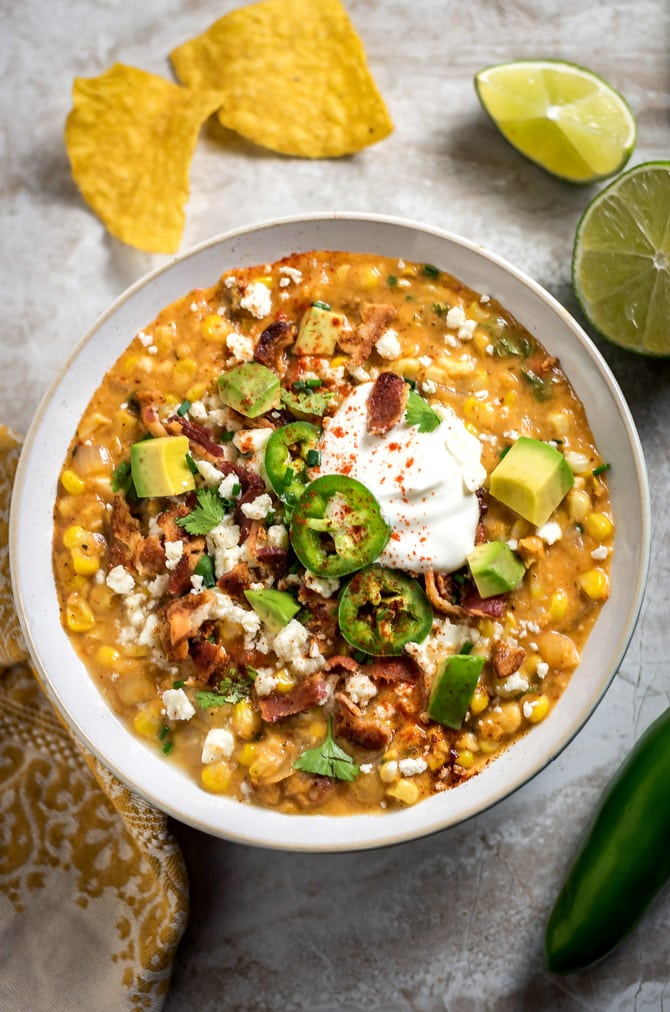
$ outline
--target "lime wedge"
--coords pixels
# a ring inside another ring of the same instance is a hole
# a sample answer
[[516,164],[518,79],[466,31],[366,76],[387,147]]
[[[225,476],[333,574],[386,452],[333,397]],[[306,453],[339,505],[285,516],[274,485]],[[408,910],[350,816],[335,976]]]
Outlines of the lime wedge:
[[530,160],[557,177],[576,183],[588,183],[611,176],[625,165],[635,144],[636,128],[632,113],[624,99],[599,77],[586,69],[563,61],[543,60],[523,60],[487,67],[475,75],[475,88],[483,107],[508,141]]
[[645,355],[670,356],[670,161],[656,161],[638,165],[620,176],[593,199],[586,209],[577,227],[573,252],[572,273],[575,293],[587,319],[607,339],[627,349]]

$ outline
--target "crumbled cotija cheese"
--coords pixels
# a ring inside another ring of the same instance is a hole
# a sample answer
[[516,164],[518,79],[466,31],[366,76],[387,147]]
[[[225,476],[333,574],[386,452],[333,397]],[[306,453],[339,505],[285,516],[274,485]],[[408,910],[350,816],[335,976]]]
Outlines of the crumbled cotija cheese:
[[196,712],[188,697],[182,688],[165,690],[162,694],[162,699],[164,704],[166,717],[172,720],[189,720]]
[[202,764],[208,764],[224,758],[228,758],[232,755],[235,744],[235,740],[231,731],[225,728],[213,728],[208,731],[204,741],[201,757]]
[[271,294],[266,285],[261,282],[255,282],[246,286],[244,294],[240,300],[240,307],[246,310],[256,318],[261,319],[269,315],[272,309],[272,303]]
[[166,560],[165,564],[167,570],[172,571],[175,569],[183,555],[184,545],[183,540],[170,541],[166,541],[164,547]]
[[122,595],[129,594],[133,589],[135,585],[134,577],[121,565],[117,565],[107,573],[106,584],[113,592]]

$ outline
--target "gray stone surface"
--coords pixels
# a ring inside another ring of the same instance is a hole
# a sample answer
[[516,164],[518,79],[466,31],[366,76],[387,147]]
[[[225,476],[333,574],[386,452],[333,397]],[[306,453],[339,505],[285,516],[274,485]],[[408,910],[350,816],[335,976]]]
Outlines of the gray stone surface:
[[[667,497],[670,481],[670,365],[636,358],[598,342],[629,400],[648,459],[653,500],[652,568],[646,599],[634,639],[612,686],[590,721],[559,759],[514,796],[461,827],[389,850],[336,856],[271,853],[229,844],[174,825],[188,861],[192,887],[192,916],[176,962],[167,1010],[358,1012],[518,1010],[652,1010],[668,1008],[670,897],[661,897],[637,931],[607,962],[575,978],[553,979],[542,969],[542,933],[551,904],[608,777],[645,727],[668,704],[667,601],[670,561]],[[557,182],[518,156],[488,123],[473,94],[472,75],[484,65],[520,57],[553,56],[588,65],[626,95],[637,117],[640,138],[631,163],[670,156],[669,8],[665,0],[529,3],[348,0],[348,9],[367,47],[370,64],[397,126],[391,138],[355,157],[326,163],[276,157],[229,135],[204,134],[194,160],[184,248],[221,231],[280,215],[317,210],[360,210],[398,214],[452,230],[487,245],[535,277],[579,318],[569,279],[572,237],[581,212],[595,191]],[[117,60],[167,75],[166,53],[235,5],[229,0],[149,0],[137,5],[115,0],[0,0],[0,166],[2,322],[0,326],[0,400],[3,420],[24,431],[54,372],[92,322],[126,286],[166,258],[134,252],[110,237],[81,201],[70,177],[61,137],[74,75],[96,75]]]

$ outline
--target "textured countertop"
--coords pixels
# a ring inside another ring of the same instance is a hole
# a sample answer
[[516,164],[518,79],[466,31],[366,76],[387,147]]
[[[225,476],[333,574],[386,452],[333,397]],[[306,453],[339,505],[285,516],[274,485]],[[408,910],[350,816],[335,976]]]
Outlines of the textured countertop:
[[[666,604],[670,565],[667,499],[670,483],[670,365],[639,359],[598,342],[629,400],[649,464],[653,518],[652,568],[643,610],[628,654],[596,713],[558,760],[515,795],[461,827],[391,849],[338,856],[272,853],[223,842],[174,823],[190,869],[192,916],[176,961],[167,1009],[301,1012],[535,1010],[651,1010],[668,1008],[670,894],[659,901],[632,937],[604,964],[575,978],[554,979],[542,970],[541,946],[548,911],[605,783],[646,725],[667,705],[670,690]],[[473,93],[472,74],[487,64],[522,57],[558,57],[591,67],[627,96],[640,129],[631,164],[670,156],[670,9],[664,0],[606,0],[589,6],[581,0],[530,3],[348,0],[347,6],[367,49],[370,65],[395,121],[396,132],[381,144],[349,159],[315,163],[283,158],[230,138],[224,144],[203,133],[194,159],[183,249],[217,233],[279,215],[321,210],[360,210],[401,215],[446,228],[486,245],[532,275],[580,319],[569,281],[571,242],[579,215],[596,188],[577,188],[548,177],[514,152],[487,121]],[[117,60],[167,75],[166,53],[236,5],[230,0],[150,0],[134,5],[119,0],[0,0],[0,166],[2,322],[0,326],[0,398],[3,421],[24,432],[56,369],[100,313],[132,282],[168,258],[140,254],[111,238],[81,200],[71,180],[61,137],[74,75],[95,76]]]

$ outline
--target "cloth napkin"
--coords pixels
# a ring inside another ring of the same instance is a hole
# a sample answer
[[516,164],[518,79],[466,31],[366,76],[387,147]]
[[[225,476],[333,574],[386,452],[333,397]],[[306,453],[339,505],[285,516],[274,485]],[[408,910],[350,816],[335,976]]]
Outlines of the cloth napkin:
[[167,818],[131,792],[80,746],[55,714],[29,665],[11,595],[7,542],[9,498],[20,449],[20,438],[0,425],[0,1008],[5,1012],[93,1012],[160,1009],[167,992],[174,954],[186,922],[188,903],[187,877],[180,850],[167,829]]

